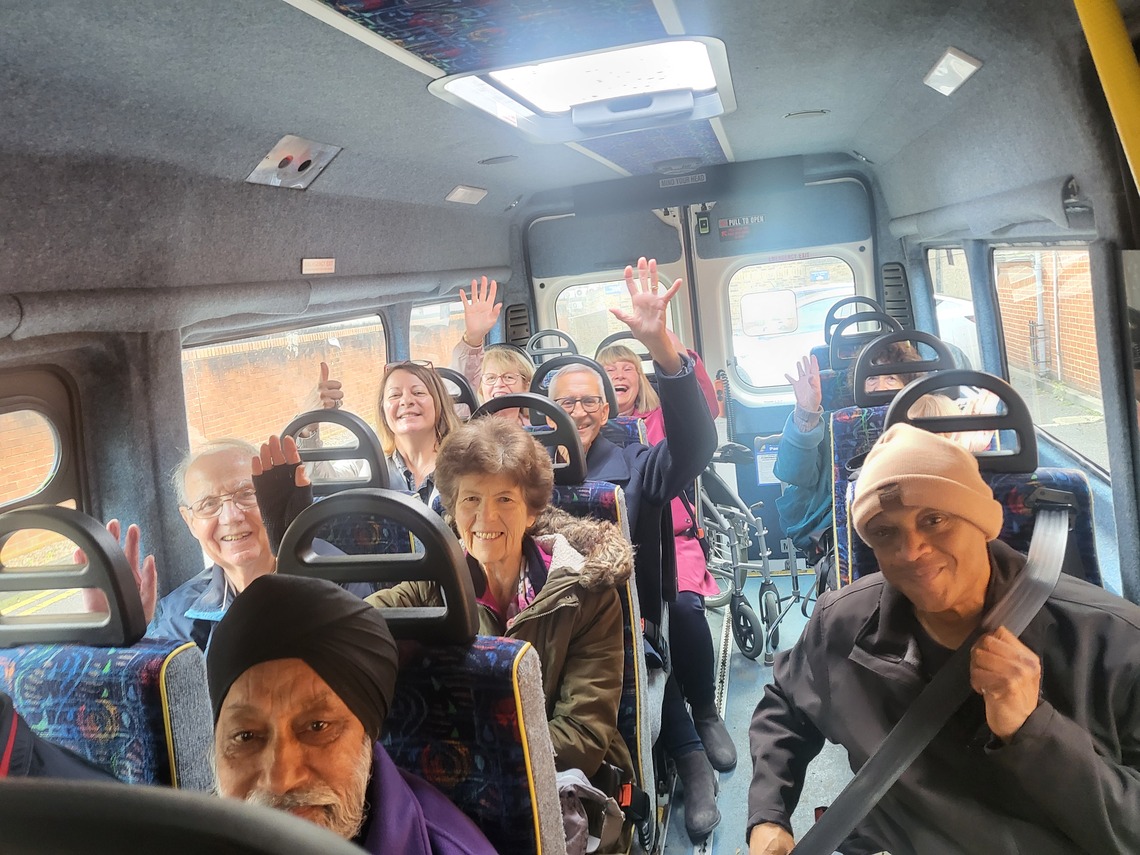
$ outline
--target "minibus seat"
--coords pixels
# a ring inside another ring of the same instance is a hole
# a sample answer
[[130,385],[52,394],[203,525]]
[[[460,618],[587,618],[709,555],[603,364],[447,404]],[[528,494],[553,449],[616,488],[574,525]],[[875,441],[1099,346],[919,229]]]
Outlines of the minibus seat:
[[116,783],[42,779],[0,779],[0,849],[7,855],[118,855],[142,851],[176,855],[223,853],[227,855],[360,855],[360,848],[316,824],[277,809],[251,805],[236,799],[224,799],[210,794],[147,786],[125,787]]
[[620,447],[636,444],[648,445],[647,431],[644,419],[630,416],[610,417],[602,429],[601,435]]
[[213,743],[213,725],[203,654],[193,642],[143,638],[146,626],[141,599],[125,555],[116,540],[97,521],[76,510],[44,504],[0,514],[0,549],[16,532],[34,530],[55,532],[83,550],[87,563],[31,567],[0,566],[0,594],[81,588],[103,590],[111,610],[108,615],[0,616],[0,689],[10,695],[17,711],[38,736],[79,753],[123,782],[167,785],[194,790],[212,791],[215,779],[208,759]]
[[[314,480],[313,493],[317,500],[341,491],[359,487],[389,489],[387,464],[377,436],[368,424],[354,414],[339,410],[324,409],[302,414],[291,421],[282,432],[282,436],[289,435],[298,440],[302,461],[315,463],[319,461],[348,463],[359,460],[367,461],[368,477],[358,479]],[[409,533],[386,518],[365,514],[357,514],[332,520],[316,535],[347,554],[379,554],[408,552],[411,545]],[[300,446],[299,431],[309,425],[325,421],[348,431],[356,440],[355,445],[313,448]]]
[[[586,356],[575,354],[566,354],[549,360],[537,367],[535,374],[531,381],[530,392],[545,396],[549,396],[549,385],[554,374],[569,365],[582,365],[591,369],[600,376],[603,389],[603,396],[609,405],[610,416],[616,416],[619,410],[612,382],[602,366],[594,360]],[[532,412],[532,423],[539,424],[535,419]]]
[[[658,382],[655,373],[653,359],[646,348],[630,330],[626,329],[607,335],[598,345],[595,350],[594,359],[598,360],[600,353],[608,346],[626,342],[625,346],[632,350],[642,363],[642,369],[648,381],[654,390],[658,390]],[[616,415],[616,411],[612,411],[611,415]],[[645,363],[650,364],[647,370]]]
[[839,311],[845,307],[864,306],[867,310],[875,312],[885,312],[882,307],[876,300],[864,296],[857,295],[836,300],[829,308],[823,324],[824,344],[812,347],[809,354],[816,357],[818,366],[822,370],[830,368],[830,343],[835,326],[843,319],[839,317]]
[[490,415],[505,409],[521,408],[530,411],[531,424],[527,429],[536,440],[550,451],[552,455],[555,484],[577,484],[586,478],[586,461],[580,438],[572,418],[563,409],[544,395],[529,392],[504,395],[487,401],[472,414],[473,419]]
[[[1030,412],[1023,400],[1004,380],[981,372],[957,370],[917,379],[900,392],[885,413],[883,430],[900,421],[937,432],[988,430],[1016,438],[1016,448],[1004,451],[985,451],[977,454],[982,478],[992,487],[995,499],[1003,506],[1003,524],[998,539],[1024,554],[1028,552],[1036,519],[1036,503],[1066,492],[1073,507],[1070,514],[1072,536],[1068,541],[1064,570],[1098,586],[1102,585],[1094,538],[1091,491],[1085,474],[1075,469],[1038,467],[1037,443]],[[949,386],[969,386],[990,390],[1005,404],[1005,413],[940,417],[910,418],[908,410],[919,397]],[[845,527],[852,579],[878,570],[874,554],[849,525]],[[845,497],[849,502],[854,490],[850,484]]]
[[[302,462],[308,464],[327,462],[353,462],[363,460],[367,465],[367,472],[357,466],[361,473],[358,477],[331,479],[313,478],[313,496],[323,497],[342,490],[363,487],[389,489],[387,463],[379,440],[372,428],[357,415],[340,409],[320,409],[301,414],[294,419],[281,431],[281,436],[292,436],[297,442]],[[347,432],[355,441],[355,445],[319,446],[314,447],[299,434],[310,425],[331,424],[337,433]]]
[[[833,411],[855,404],[849,372],[867,345],[890,331],[901,332],[901,326],[895,319],[881,311],[865,311],[853,314],[838,321],[830,337],[828,347],[828,366],[825,370],[822,365],[820,378],[822,398],[822,406],[825,411]],[[879,331],[844,333],[849,328],[861,323],[879,323]]]
[[[391,584],[409,580],[432,581],[442,589],[444,607],[382,609],[401,648],[401,669],[383,740],[395,764],[434,784],[476,823],[499,852],[562,854],[566,849],[538,655],[529,643],[511,639],[477,636],[477,608],[469,568],[459,542],[437,514],[413,497],[392,491],[361,489],[340,492],[302,511],[284,535],[278,560],[278,572],[349,581]],[[362,515],[390,520],[417,540],[423,551],[381,555],[317,556],[312,551],[312,539],[335,518]]]
[[[618,591],[623,610],[623,635],[625,651],[622,691],[618,719],[618,728],[631,754],[638,777],[635,784],[648,793],[653,793],[655,785],[653,747],[661,727],[661,715],[666,677],[660,657],[655,654],[647,659],[645,634],[650,633],[651,644],[660,644],[660,628],[655,632],[643,622],[637,580],[632,576]],[[608,482],[587,481],[577,485],[555,485],[552,505],[574,515],[615,522],[628,541],[630,535],[624,497],[621,488]]]
[[[848,529],[846,510],[849,462],[869,451],[884,429],[886,406],[898,395],[898,390],[866,391],[866,382],[868,377],[907,373],[936,373],[952,370],[954,366],[952,353],[941,340],[926,332],[909,330],[891,332],[876,338],[864,347],[855,361],[853,369],[842,371],[844,377],[854,375],[854,380],[850,391],[855,404],[832,412],[831,431],[833,474],[833,541],[836,545],[836,566],[837,578],[840,585],[851,582],[849,552],[852,535]],[[887,346],[901,340],[929,346],[934,352],[934,359],[911,362],[872,364],[872,360]],[[936,384],[936,388],[944,388],[946,384]]]
[[[536,366],[540,366],[550,359],[562,355],[579,353],[577,347],[571,336],[559,329],[544,329],[534,333],[527,342],[525,349]],[[543,346],[543,339],[552,338],[556,343],[552,346]]]
[[434,370],[443,379],[451,397],[457,413],[461,419],[467,419],[478,407],[478,402],[475,390],[468,379],[462,372],[446,367],[439,367]]
[[[618,589],[624,615],[623,630],[625,657],[618,727],[629,749],[638,775],[637,786],[651,794],[655,786],[652,747],[660,730],[660,713],[664,694],[665,676],[663,672],[665,655],[653,656],[660,667],[648,668],[646,653],[646,635],[654,651],[665,651],[663,621],[668,612],[662,606],[661,585],[649,585],[635,575]],[[622,488],[607,482],[560,479],[557,468],[551,504],[575,516],[597,519],[616,523],[627,541],[632,539]],[[556,430],[536,432],[534,437],[552,450],[562,445],[570,459],[564,473],[579,471],[585,475],[585,458],[578,435],[568,415],[548,397],[529,394],[503,396],[493,401],[499,408],[528,407],[537,431],[547,416],[559,426]],[[642,607],[644,596],[653,596],[655,607],[646,615]],[[654,828],[651,822],[648,834],[652,839]],[[672,577],[676,576],[674,559]],[[568,432],[570,443],[562,432]]]
[[869,408],[849,407],[834,411],[831,415],[830,427],[833,483],[833,502],[832,531],[835,548],[836,575],[839,586],[849,584],[851,580],[849,551],[851,538],[846,510],[848,485],[850,481],[848,462],[861,457],[868,452],[882,433],[886,415],[886,405]]

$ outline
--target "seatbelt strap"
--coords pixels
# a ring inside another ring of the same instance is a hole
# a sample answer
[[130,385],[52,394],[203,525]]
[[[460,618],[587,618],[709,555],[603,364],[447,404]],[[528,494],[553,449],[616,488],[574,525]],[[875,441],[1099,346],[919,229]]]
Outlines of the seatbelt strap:
[[878,802],[972,693],[969,681],[970,652],[976,638],[1003,626],[1019,637],[1050,596],[1059,579],[1067,544],[1070,507],[1038,507],[1026,565],[1002,597],[983,618],[981,625],[954,653],[910,706],[879,747],[793,850],[793,855],[832,855],[852,830]]

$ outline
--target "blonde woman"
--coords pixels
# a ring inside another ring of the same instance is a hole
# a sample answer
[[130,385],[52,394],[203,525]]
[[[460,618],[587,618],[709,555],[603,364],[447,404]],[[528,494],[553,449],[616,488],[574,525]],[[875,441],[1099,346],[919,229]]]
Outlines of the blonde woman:
[[[502,305],[496,302],[497,282],[484,276],[481,280],[472,279],[470,300],[461,288],[460,295],[464,308],[465,331],[452,353],[452,367],[464,374],[476,389],[480,403],[505,395],[528,391],[534,374],[534,365],[525,355],[511,347],[492,345],[484,348],[484,339],[498,321]],[[525,424],[523,413],[519,409],[501,410],[497,415]]]

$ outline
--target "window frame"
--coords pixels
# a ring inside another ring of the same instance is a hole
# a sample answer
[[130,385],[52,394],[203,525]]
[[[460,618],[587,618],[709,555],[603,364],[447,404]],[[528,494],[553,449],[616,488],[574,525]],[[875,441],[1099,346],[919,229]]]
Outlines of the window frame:
[[82,424],[77,385],[69,375],[53,366],[32,366],[0,373],[0,414],[22,411],[32,411],[44,417],[55,431],[59,443],[55,469],[42,488],[31,495],[0,505],[0,512],[41,504],[59,505],[72,502],[81,511],[91,513],[92,506],[86,474]]

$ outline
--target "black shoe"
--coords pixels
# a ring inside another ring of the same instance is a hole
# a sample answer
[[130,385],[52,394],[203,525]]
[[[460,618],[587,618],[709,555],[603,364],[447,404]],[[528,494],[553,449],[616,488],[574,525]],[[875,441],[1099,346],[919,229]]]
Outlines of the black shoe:
[[685,823],[686,831],[694,844],[698,844],[706,838],[721,821],[721,815],[716,805],[717,785],[712,768],[704,752],[698,750],[689,752],[674,760],[677,772],[684,786]]
[[713,768],[721,772],[731,771],[737,765],[737,753],[736,748],[723,720],[719,715],[714,704],[706,707],[692,709],[695,728],[704,746],[705,752]]

